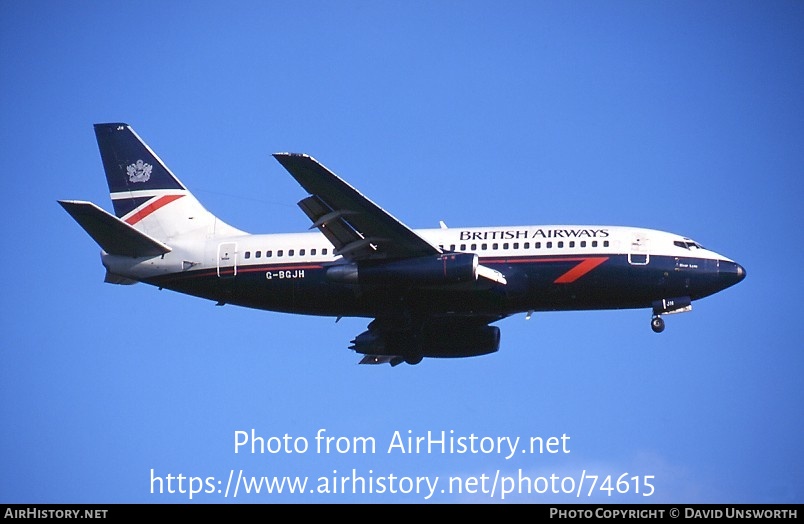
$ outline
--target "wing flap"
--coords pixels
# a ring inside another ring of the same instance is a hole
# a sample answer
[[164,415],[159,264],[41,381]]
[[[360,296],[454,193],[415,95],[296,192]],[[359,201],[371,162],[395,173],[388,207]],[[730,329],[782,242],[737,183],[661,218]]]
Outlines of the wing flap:
[[399,356],[377,355],[365,355],[358,364],[365,365],[371,365],[390,364],[394,366],[403,361],[403,358]]
[[334,210],[316,195],[312,195],[299,202],[299,206],[313,222],[312,228],[318,228],[342,256],[353,260],[367,258],[372,258],[376,251],[376,247],[371,246],[369,241],[353,226],[349,223],[348,218],[358,213],[344,209]]

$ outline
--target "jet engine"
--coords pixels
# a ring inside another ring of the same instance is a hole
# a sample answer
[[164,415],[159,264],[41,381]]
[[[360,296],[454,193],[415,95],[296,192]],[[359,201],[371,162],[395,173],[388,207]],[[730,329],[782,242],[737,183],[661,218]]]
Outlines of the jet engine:
[[478,255],[470,253],[449,253],[433,256],[385,261],[366,261],[332,266],[327,270],[326,277],[335,282],[356,283],[371,285],[383,286],[394,283],[405,283],[423,285],[435,285],[452,284],[476,281],[478,274]]
[[416,335],[406,332],[382,332],[367,330],[356,337],[349,348],[362,354],[406,357],[409,361],[426,357],[446,358],[479,356],[495,352],[499,349],[500,331],[497,326],[481,326],[444,327],[427,329]]

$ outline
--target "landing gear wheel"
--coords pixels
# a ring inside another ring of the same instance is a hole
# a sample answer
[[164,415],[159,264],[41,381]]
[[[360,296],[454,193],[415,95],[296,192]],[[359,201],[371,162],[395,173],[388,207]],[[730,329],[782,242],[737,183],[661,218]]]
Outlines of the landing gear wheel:
[[659,316],[657,316],[652,318],[651,322],[651,326],[652,330],[656,333],[661,333],[665,328],[665,321]]
[[419,364],[422,360],[424,358],[420,355],[410,355],[405,357],[405,362],[410,365],[414,365]]

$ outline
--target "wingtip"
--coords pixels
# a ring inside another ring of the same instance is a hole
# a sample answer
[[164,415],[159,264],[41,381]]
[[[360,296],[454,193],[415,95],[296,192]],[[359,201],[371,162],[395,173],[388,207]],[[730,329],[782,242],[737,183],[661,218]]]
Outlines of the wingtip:
[[103,122],[99,123],[95,123],[94,126],[95,129],[106,128],[113,128],[117,129],[124,128],[128,128],[132,127],[127,123],[123,122]]
[[304,153],[282,152],[278,152],[271,155],[281,164],[288,169],[294,165],[307,165],[310,163],[319,163],[311,156]]
[[303,153],[283,152],[278,152],[271,155],[275,157],[275,158],[286,157],[301,157],[312,158],[311,156]]

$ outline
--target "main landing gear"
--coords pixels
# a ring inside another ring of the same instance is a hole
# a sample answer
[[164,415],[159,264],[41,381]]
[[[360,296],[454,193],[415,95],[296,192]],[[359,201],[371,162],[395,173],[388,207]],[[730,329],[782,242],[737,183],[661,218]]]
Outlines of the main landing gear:
[[652,330],[656,333],[661,333],[665,328],[665,323],[663,319],[658,315],[654,315],[651,320],[651,326]]
[[416,365],[420,363],[423,359],[422,355],[416,354],[410,354],[405,356],[397,356],[393,357],[390,361],[391,366],[394,367],[404,362],[410,365]]
[[423,359],[422,355],[417,354],[413,354],[411,355],[407,355],[405,358],[405,362],[410,365],[416,365],[420,363]]

